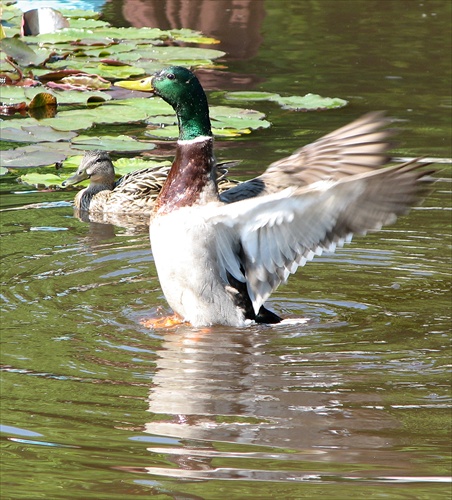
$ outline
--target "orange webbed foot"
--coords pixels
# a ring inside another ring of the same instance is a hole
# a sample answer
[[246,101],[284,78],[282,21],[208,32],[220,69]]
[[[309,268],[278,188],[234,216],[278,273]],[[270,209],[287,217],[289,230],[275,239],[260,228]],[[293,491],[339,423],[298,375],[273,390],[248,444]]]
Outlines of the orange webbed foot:
[[172,328],[185,323],[180,317],[176,315],[171,315],[173,316],[169,316],[157,318],[153,318],[146,320],[140,320],[140,324],[148,328],[153,329]]

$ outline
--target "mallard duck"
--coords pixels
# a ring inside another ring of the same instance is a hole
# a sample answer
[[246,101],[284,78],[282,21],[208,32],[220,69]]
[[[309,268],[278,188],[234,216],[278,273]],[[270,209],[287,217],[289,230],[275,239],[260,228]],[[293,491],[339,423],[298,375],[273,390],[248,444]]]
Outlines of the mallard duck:
[[272,164],[259,177],[240,184],[221,194],[217,190],[213,142],[207,98],[201,85],[193,72],[181,67],[169,67],[135,84],[120,84],[125,87],[151,91],[173,107],[178,118],[179,132],[175,158],[168,177],[154,205],[150,223],[150,240],[160,283],[167,301],[180,319],[196,327],[220,324],[241,327],[253,323],[278,323],[282,318],[264,307],[265,302],[274,290],[302,265],[324,251],[332,251],[356,234],[363,234],[394,222],[397,216],[405,213],[426,194],[432,179],[417,160],[385,168],[378,168],[388,162],[387,152],[392,132],[381,128],[389,123],[382,112],[370,113],[298,150],[290,156]]
[[[90,185],[76,194],[74,201],[75,207],[80,211],[110,213],[120,213],[148,215],[152,212],[153,205],[170,169],[168,165],[149,167],[128,173],[116,181],[114,166],[108,153],[103,151],[86,151],[77,171],[69,178],[62,183],[63,188],[90,179]],[[229,188],[239,183],[226,177],[231,162],[223,162],[218,172],[217,183],[220,191]]]

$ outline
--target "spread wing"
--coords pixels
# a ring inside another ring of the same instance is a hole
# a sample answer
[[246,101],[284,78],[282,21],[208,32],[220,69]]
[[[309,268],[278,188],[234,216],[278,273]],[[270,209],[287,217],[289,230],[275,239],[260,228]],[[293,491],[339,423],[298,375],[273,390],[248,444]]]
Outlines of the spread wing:
[[[227,281],[227,272],[241,282],[246,282],[249,294],[256,312],[275,289],[302,265],[325,250],[332,251],[355,234],[364,234],[370,230],[378,230],[384,225],[392,223],[425,195],[431,182],[430,172],[418,169],[423,165],[414,161],[400,165],[376,170],[369,169],[353,174],[338,175],[336,179],[320,179],[307,186],[286,188],[276,193],[223,205],[213,212],[210,219],[217,227],[217,249],[220,267],[224,272],[222,277]],[[354,164],[348,162],[344,168],[354,170]]]
[[391,146],[390,139],[396,131],[382,128],[389,123],[383,112],[372,112],[335,131],[296,151],[291,155],[270,165],[262,175],[238,185],[222,193],[220,197],[223,202],[230,203],[258,196],[274,193],[291,186],[305,186],[323,179],[337,179],[375,169],[387,163],[389,158],[386,152]]

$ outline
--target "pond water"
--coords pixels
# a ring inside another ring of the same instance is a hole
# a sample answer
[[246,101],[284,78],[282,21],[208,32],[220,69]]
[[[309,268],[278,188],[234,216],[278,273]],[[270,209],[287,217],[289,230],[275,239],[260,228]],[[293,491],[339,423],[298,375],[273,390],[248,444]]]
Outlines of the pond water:
[[5,180],[1,183],[2,325],[2,499],[131,499],[154,496],[160,499],[329,498],[449,498],[450,492],[450,264],[451,183],[450,88],[450,2],[436,1],[309,0],[304,2],[258,1],[189,2],[198,7],[187,12],[187,2],[109,2],[103,7],[110,21],[123,25],[152,25],[195,28],[220,38],[227,53],[223,69],[200,73],[212,103],[222,104],[214,89],[253,89],[290,94],[318,93],[351,101],[347,108],[319,113],[296,113],[262,101],[252,106],[266,113],[273,126],[241,138],[217,141],[218,159],[242,159],[233,176],[244,178],[260,173],[267,164],[370,110],[385,109],[398,120],[401,131],[395,157],[436,157],[437,180],[430,198],[395,225],[356,241],[334,254],[315,259],[293,277],[270,298],[269,307],[290,320],[277,326],[240,329],[215,327],[208,331],[181,326],[173,330],[153,331],[142,327],[139,320],[170,312],[160,290],[146,232],[75,219],[70,202],[74,193],[25,191]]

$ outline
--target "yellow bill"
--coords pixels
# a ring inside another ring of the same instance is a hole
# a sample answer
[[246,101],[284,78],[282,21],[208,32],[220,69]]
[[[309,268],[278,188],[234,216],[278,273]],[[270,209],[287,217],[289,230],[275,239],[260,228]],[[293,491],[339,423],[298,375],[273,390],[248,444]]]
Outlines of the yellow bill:
[[114,83],[114,85],[131,90],[134,90],[146,92],[150,92],[154,91],[152,84],[152,76],[140,80],[130,81],[119,81]]

